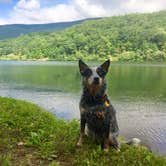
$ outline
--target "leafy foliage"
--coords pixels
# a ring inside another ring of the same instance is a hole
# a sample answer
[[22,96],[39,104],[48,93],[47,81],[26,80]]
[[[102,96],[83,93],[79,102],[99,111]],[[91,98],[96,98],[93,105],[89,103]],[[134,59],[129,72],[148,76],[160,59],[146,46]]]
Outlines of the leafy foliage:
[[102,60],[110,57],[114,60],[127,61],[164,61],[166,58],[166,11],[162,11],[157,13],[145,14],[132,14],[121,16],[117,16],[96,20],[87,21],[82,24],[72,27],[62,31],[49,33],[36,33],[22,36],[15,39],[0,42],[0,54],[1,56],[13,54],[19,56],[19,58],[32,59],[48,58],[51,60],[76,60],[80,58],[88,60]]

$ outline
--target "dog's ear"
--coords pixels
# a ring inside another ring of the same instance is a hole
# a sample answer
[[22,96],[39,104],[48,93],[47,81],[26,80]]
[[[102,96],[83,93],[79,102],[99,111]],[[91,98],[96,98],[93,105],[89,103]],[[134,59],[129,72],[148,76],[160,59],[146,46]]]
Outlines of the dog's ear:
[[105,75],[108,71],[110,64],[110,60],[108,60],[104,62],[100,67],[105,73]]
[[85,71],[89,68],[88,65],[87,65],[81,60],[79,60],[79,67],[81,75],[84,75]]

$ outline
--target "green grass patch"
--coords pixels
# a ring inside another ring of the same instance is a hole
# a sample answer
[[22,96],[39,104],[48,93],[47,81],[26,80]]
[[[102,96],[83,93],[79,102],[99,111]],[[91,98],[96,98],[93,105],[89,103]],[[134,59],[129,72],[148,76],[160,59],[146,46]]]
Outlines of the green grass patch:
[[116,152],[112,147],[108,153],[107,153],[102,150],[99,145],[97,145],[92,142],[87,137],[85,140],[84,146],[79,149],[75,147],[79,134],[79,122],[75,120],[70,121],[66,121],[58,119],[55,116],[34,104],[9,98],[4,98],[0,97],[0,165],[6,166],[21,165],[19,166],[30,165],[50,165],[48,166],[69,165],[96,166],[115,165],[122,166],[120,165],[143,166],[145,165],[150,166],[162,166],[166,165],[166,160],[159,156],[157,156],[150,152],[144,147],[131,147],[126,145],[122,145],[121,152]]

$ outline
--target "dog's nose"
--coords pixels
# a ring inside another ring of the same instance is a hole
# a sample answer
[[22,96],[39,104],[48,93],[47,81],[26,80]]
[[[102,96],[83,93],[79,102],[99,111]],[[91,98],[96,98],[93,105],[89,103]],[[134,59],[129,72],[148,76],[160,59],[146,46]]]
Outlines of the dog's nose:
[[99,78],[98,77],[94,77],[94,84],[99,84]]

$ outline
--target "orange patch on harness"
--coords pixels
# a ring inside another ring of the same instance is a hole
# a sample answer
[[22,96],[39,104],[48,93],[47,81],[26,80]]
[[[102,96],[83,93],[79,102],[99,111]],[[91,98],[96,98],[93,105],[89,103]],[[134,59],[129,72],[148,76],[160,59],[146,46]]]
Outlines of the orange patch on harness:
[[96,115],[97,117],[101,119],[105,118],[105,116],[106,112],[102,111],[103,112],[98,112],[97,110]]
[[105,104],[106,107],[109,107],[110,105],[110,103],[107,99],[104,104]]

